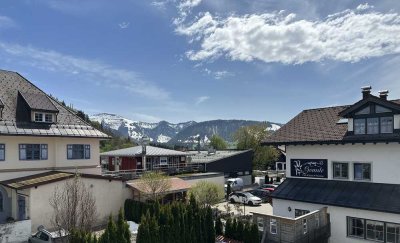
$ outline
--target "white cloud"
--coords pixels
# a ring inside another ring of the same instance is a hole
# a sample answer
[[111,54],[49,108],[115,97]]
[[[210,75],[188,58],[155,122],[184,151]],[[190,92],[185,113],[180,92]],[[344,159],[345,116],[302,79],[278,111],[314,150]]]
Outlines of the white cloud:
[[298,19],[294,13],[287,14],[283,11],[263,14],[251,14],[239,16],[233,15],[224,18],[215,16],[208,12],[200,15],[190,24],[184,24],[183,22],[175,21],[177,33],[189,37],[189,42],[199,42],[199,47],[187,52],[187,57],[192,60],[198,61],[223,57],[233,60],[248,61],[260,60],[267,63],[278,62],[286,64],[301,64],[307,62],[317,62],[325,60],[331,60],[347,62],[356,62],[368,58],[400,53],[400,14],[393,12],[383,13],[374,11],[372,6],[364,4],[353,10],[349,9],[329,16],[323,20],[317,21]]
[[14,27],[16,26],[16,23],[10,18],[6,16],[1,16],[0,14],[0,29],[2,29]]
[[155,1],[151,2],[151,5],[159,10],[163,11],[166,10],[166,6],[169,1],[165,0],[166,1]]
[[201,97],[197,97],[196,100],[195,104],[198,105],[210,99],[210,97],[208,96],[199,96]]
[[225,70],[221,71],[218,71],[214,72],[214,78],[217,79],[223,79],[230,76],[234,76],[234,74]]
[[51,72],[64,72],[75,76],[83,81],[91,82],[95,84],[130,92],[150,99],[159,100],[169,100],[169,93],[156,85],[150,82],[143,80],[138,73],[130,70],[118,68],[112,66],[98,61],[75,57],[50,50],[43,50],[28,46],[24,46],[0,42],[0,58],[7,58],[16,63],[27,65]]
[[205,73],[208,75],[210,75],[214,77],[212,78],[219,80],[219,79],[223,79],[230,76],[234,76],[234,73],[224,70],[217,71],[213,71],[207,68],[204,68],[203,71]]
[[130,23],[128,22],[122,22],[118,24],[121,29],[125,29],[129,27],[130,25]]

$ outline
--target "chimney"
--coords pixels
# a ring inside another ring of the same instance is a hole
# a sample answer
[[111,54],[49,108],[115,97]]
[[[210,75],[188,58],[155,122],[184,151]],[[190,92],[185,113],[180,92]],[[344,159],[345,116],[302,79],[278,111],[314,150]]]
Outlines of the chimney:
[[361,87],[362,91],[363,99],[365,99],[369,97],[371,92],[371,88],[373,87],[370,86],[363,86],[365,87]]
[[382,99],[387,100],[388,95],[389,91],[387,90],[383,90],[378,92],[379,93],[379,97]]

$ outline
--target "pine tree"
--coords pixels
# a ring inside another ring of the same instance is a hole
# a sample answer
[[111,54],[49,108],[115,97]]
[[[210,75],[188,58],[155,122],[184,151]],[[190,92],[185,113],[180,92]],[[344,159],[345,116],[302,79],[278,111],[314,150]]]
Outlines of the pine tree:
[[225,229],[225,236],[228,238],[232,238],[232,222],[231,218],[228,218],[226,222]]
[[138,232],[136,240],[137,243],[148,243],[150,238],[149,223],[150,217],[149,213],[145,213],[147,214],[143,215],[140,221],[141,222],[138,229]]
[[232,234],[232,239],[236,239],[238,238],[237,229],[237,221],[235,217],[234,219],[231,226]]
[[209,205],[206,209],[206,217],[205,222],[207,234],[207,242],[214,243],[215,241],[216,233],[213,220],[212,210],[210,206]]
[[242,221],[240,219],[237,223],[236,234],[236,240],[241,241],[243,240],[244,226]]
[[251,226],[251,231],[250,231],[252,242],[250,243],[259,243],[261,239],[260,240],[260,235],[258,230],[258,226],[257,225],[253,223]]
[[220,217],[218,217],[215,222],[215,232],[217,236],[222,235],[223,235],[223,225]]
[[122,209],[119,210],[119,211],[117,223],[117,242],[120,243],[130,243],[131,234],[130,233],[129,226],[125,220],[123,214],[124,216]]

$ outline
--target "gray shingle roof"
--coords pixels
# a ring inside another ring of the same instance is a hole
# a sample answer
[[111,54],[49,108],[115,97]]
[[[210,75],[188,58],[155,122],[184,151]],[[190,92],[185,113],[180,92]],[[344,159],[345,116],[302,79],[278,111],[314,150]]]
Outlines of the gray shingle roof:
[[[128,148],[122,149],[106,152],[99,154],[102,156],[125,156],[130,157],[141,156],[142,154],[142,146],[136,146]],[[150,146],[146,146],[146,156],[183,156],[187,155],[187,153],[179,151]]]
[[222,150],[218,151],[214,151],[216,152],[214,153],[209,154],[208,151],[200,151],[200,153],[197,151],[189,151],[188,154],[189,152],[191,158],[191,162],[198,163],[208,163],[233,156],[250,151],[248,150]]
[[273,198],[327,205],[361,209],[400,214],[400,185],[396,184],[390,184],[363,182],[341,181],[332,180],[310,179],[287,178],[272,194]]
[[[41,136],[55,136],[78,137],[85,137],[108,138],[107,135],[97,130],[81,119],[67,108],[51,97],[46,94],[41,90],[19,74],[14,72],[0,70],[0,98],[4,104],[2,120],[0,120],[0,135],[18,135]],[[30,117],[29,106],[36,108],[40,107],[50,109],[55,112],[57,109],[57,123],[53,124],[49,124],[35,123],[30,121]],[[24,94],[23,98],[19,93]]]
[[20,93],[28,105],[32,110],[40,110],[52,112],[58,112],[58,110],[46,94],[42,93],[43,94],[36,93],[35,95],[34,93],[20,92]]

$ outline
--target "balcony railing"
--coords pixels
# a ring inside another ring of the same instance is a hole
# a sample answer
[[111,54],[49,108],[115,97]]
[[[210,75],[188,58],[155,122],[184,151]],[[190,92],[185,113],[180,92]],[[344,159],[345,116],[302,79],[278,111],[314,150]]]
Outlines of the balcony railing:
[[203,164],[197,163],[188,163],[190,164],[171,166],[173,165],[165,166],[153,166],[145,170],[143,169],[124,170],[112,171],[105,169],[102,170],[102,175],[105,176],[116,177],[120,177],[128,179],[134,179],[140,177],[144,172],[149,171],[156,171],[163,172],[169,175],[196,172],[204,172],[205,169]]

